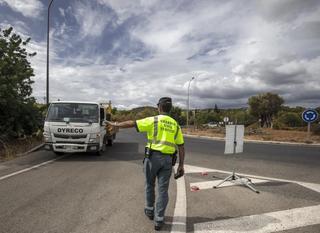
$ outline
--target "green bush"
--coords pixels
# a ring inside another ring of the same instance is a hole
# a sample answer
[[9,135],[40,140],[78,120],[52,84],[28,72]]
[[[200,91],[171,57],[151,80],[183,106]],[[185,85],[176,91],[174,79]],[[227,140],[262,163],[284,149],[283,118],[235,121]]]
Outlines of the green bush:
[[280,121],[278,120],[274,120],[273,125],[273,129],[280,130],[284,129],[286,125]]
[[320,135],[320,126],[318,123],[316,126],[312,128],[312,131],[314,135]]
[[303,125],[304,124],[300,114],[295,112],[283,112],[278,118],[277,120],[279,124],[282,124],[283,126],[292,127],[302,127]]

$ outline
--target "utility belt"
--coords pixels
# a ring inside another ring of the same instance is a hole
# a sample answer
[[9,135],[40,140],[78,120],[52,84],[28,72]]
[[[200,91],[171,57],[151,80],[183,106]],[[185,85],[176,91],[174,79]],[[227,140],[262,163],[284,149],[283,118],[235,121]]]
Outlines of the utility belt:
[[145,156],[143,161],[144,163],[145,158],[149,158],[150,159],[154,153],[158,153],[165,156],[170,156],[172,159],[172,166],[175,166],[177,159],[177,151],[176,151],[172,154],[166,154],[156,150],[152,150],[151,148],[147,147],[145,147]]

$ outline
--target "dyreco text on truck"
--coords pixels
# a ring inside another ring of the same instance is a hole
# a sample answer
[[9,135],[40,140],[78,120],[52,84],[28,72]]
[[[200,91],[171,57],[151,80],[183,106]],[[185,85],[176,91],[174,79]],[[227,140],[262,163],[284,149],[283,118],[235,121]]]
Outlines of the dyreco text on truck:
[[58,101],[50,104],[44,125],[44,133],[45,147],[47,150],[51,150],[58,154],[77,152],[93,152],[99,155],[103,151],[105,150],[106,145],[112,145],[116,135],[116,132],[112,130],[106,130],[105,124],[105,120],[110,120],[111,115],[103,105],[93,102],[80,102]]

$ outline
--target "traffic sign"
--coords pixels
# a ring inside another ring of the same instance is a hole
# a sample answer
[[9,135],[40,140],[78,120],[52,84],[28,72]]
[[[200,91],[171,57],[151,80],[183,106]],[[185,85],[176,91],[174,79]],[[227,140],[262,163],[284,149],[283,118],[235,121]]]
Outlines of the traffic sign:
[[224,117],[224,119],[223,119],[226,124],[229,120],[229,118],[228,117]]
[[318,119],[318,115],[317,111],[316,111],[312,109],[307,109],[309,110],[305,110],[302,114],[302,118],[305,122],[310,123],[316,121]]

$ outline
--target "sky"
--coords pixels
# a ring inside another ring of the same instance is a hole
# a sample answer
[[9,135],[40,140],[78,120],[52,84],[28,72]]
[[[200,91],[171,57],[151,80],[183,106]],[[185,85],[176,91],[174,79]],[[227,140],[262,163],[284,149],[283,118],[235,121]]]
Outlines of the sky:
[[[67,0],[54,0],[50,12],[50,101],[61,100],[93,101],[106,102],[110,100],[119,108],[128,109],[140,106],[155,106],[161,96],[171,96],[175,105],[186,109],[188,87],[190,83],[190,108],[213,108],[216,103],[219,108],[246,107],[250,96],[268,92],[276,93],[283,97],[286,105],[293,106],[316,107],[320,105],[320,1],[316,0],[229,0]],[[32,37],[28,46],[29,52],[38,52],[31,60],[31,64],[34,70],[33,96],[40,102],[44,103],[46,94],[46,51],[47,9],[49,0],[0,0],[0,28],[4,29],[13,26],[15,31],[25,38]],[[190,82],[192,77],[196,78]]]

